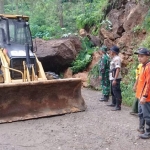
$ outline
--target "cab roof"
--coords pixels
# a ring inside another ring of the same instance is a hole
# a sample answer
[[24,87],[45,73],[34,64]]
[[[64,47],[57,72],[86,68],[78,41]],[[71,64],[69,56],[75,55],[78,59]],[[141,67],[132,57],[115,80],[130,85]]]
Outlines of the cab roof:
[[28,16],[18,15],[14,15],[4,14],[0,14],[0,17],[3,17],[11,19],[17,19],[21,18],[26,21],[30,20],[29,19],[29,17]]

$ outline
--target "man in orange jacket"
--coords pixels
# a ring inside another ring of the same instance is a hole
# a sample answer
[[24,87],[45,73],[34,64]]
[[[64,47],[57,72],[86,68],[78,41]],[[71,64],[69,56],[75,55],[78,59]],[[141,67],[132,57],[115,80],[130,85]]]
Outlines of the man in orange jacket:
[[[143,139],[147,139],[150,138],[150,60],[149,62],[150,55],[150,51],[145,48],[139,48],[137,52],[134,53],[137,54],[138,54],[138,59],[141,64],[142,62],[142,68],[138,78],[138,80],[136,88],[136,97],[138,98],[139,102],[138,110],[139,114],[139,119],[140,127],[138,128],[143,128],[144,133],[138,136]],[[141,126],[144,120],[145,124],[146,125]]]

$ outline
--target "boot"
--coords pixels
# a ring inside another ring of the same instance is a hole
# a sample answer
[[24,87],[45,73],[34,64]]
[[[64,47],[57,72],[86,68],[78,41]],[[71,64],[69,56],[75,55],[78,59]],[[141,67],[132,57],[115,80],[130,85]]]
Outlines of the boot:
[[109,99],[109,95],[104,95],[104,101],[106,101],[106,103]]
[[122,99],[116,99],[116,110],[121,110],[121,107]]
[[142,118],[140,118],[139,123],[140,121],[139,126],[140,127],[136,130],[138,131],[142,134],[144,134],[145,130],[144,131],[145,124],[145,120]]
[[114,96],[112,96],[112,103],[106,106],[112,107],[115,107],[116,105],[116,100]]
[[138,136],[142,139],[150,139],[150,133],[145,133]]
[[138,136],[142,139],[150,139],[150,125],[148,124],[146,124],[146,132],[143,134],[142,134]]
[[110,111],[120,111],[121,110],[121,106],[120,108],[116,107]]
[[99,101],[104,101],[104,96],[103,94]]
[[138,117],[138,113],[132,112],[130,112],[130,115],[134,115],[134,116]]

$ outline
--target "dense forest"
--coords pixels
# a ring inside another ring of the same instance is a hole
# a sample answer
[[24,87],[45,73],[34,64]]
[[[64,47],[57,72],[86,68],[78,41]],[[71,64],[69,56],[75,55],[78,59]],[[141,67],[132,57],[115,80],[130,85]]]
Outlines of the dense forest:
[[[0,13],[13,14],[22,15],[26,15],[30,17],[30,25],[33,37],[39,37],[45,39],[49,39],[58,38],[62,36],[64,34],[76,33],[78,28],[83,28],[87,25],[89,27],[95,24],[99,23],[103,16],[102,10],[105,5],[106,5],[107,1],[108,0],[100,0],[102,1],[96,0],[31,0],[0,0]],[[92,31],[95,32],[97,31]]]

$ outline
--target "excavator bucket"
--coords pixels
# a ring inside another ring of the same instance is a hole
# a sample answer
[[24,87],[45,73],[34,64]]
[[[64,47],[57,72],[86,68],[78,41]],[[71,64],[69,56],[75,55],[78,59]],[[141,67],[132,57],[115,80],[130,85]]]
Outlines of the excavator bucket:
[[83,111],[87,108],[86,107],[85,103],[81,95],[81,80],[79,79],[69,78],[71,79],[61,79],[42,81],[27,82],[17,83],[8,83],[0,84],[0,123],[17,121],[20,120],[25,120],[33,118],[37,118],[42,117],[58,115],[76,112]]

